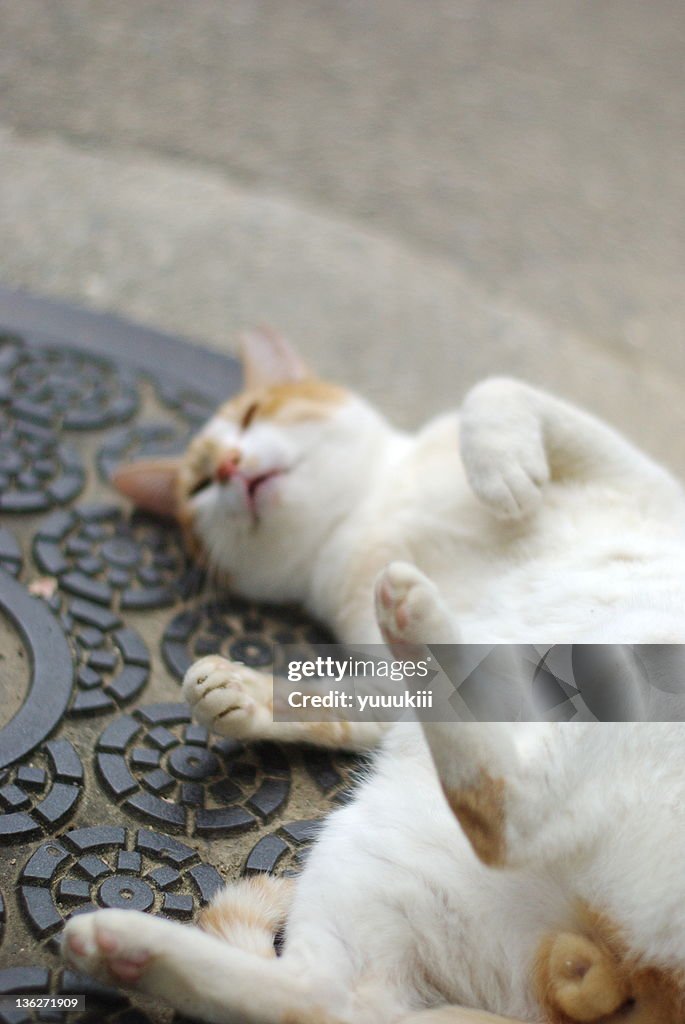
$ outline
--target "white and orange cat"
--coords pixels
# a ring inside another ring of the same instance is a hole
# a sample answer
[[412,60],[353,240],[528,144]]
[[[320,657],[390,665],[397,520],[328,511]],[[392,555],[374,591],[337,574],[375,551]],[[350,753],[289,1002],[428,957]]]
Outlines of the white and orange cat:
[[[471,724],[374,724],[273,722],[270,677],[211,656],[191,667],[183,688],[196,720],[227,736],[381,749],[352,801],[330,815],[298,879],[256,878],[223,889],[196,929],[130,911],[103,910],[69,920],[64,933],[63,954],[74,967],[159,997],[179,1010],[215,1024],[458,1024],[509,1020],[563,1024],[685,1024],[685,725],[663,723]],[[360,397],[312,377],[281,338],[258,331],[244,343],[245,391],[220,409],[177,462],[139,463],[119,470],[118,489],[149,510],[178,517],[195,549],[243,596],[302,604],[346,642],[578,642],[675,643],[685,641],[685,493],[669,474],[598,420],[564,402],[513,380],[488,380],[469,393],[460,411],[433,420],[415,436],[398,432]],[[280,957],[273,952],[275,932],[285,933]]]

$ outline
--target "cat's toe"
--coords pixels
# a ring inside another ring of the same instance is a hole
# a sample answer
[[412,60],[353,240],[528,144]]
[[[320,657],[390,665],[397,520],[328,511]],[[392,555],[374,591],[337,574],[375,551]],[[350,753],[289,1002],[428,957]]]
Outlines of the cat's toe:
[[183,698],[193,707],[208,692],[221,681],[222,677],[228,674],[232,663],[219,655],[208,655],[193,663],[186,673],[182,686]]
[[266,710],[269,700],[261,674],[238,662],[233,662],[219,656],[208,656],[195,663],[187,672],[183,685],[183,695],[190,705],[194,719],[214,732],[237,738],[246,738],[251,735],[258,712]]
[[381,572],[376,582],[376,607],[377,619],[384,639],[395,652],[406,654],[408,646],[412,648],[426,644],[453,643],[458,639],[454,625],[435,585],[412,564],[394,561]]
[[499,464],[494,461],[485,461],[469,472],[469,480],[476,497],[497,516],[505,519],[520,518],[534,511],[541,499],[544,486],[547,481],[545,470],[546,463],[538,465],[532,458],[525,460],[511,460],[504,464]]
[[114,982],[121,985],[134,986],[139,982],[153,954],[138,921],[132,922],[132,911],[104,910],[76,916],[67,923],[62,936],[61,949],[64,960],[76,970],[109,983]]
[[549,482],[550,471],[542,436],[536,420],[513,421],[505,431],[499,422],[493,424],[488,421],[464,422],[462,426],[461,449],[463,464],[471,487],[477,498],[497,516],[504,519],[519,518],[531,513],[539,503],[545,486]]

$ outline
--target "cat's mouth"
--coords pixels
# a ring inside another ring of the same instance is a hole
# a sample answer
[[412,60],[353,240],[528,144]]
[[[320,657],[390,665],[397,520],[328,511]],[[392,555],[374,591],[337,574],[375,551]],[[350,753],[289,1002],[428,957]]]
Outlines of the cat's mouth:
[[287,470],[280,468],[273,469],[252,475],[247,474],[241,470],[236,468],[229,478],[221,480],[214,476],[208,476],[198,481],[189,492],[188,497],[193,498],[201,495],[213,485],[217,485],[221,492],[225,488],[231,490],[234,495],[240,494],[243,498],[244,508],[250,515],[254,523],[259,521],[263,490],[268,483],[286,474]]
[[234,474],[227,486],[233,485],[242,493],[245,509],[249,514],[254,524],[259,522],[265,495],[265,490],[270,483],[285,474],[285,469],[272,469],[252,476],[240,471]]
[[257,517],[257,504],[258,496],[262,487],[270,481],[276,479],[284,474],[284,470],[279,469],[276,469],[251,477],[244,476],[240,478],[244,484],[246,497],[249,509],[254,516]]

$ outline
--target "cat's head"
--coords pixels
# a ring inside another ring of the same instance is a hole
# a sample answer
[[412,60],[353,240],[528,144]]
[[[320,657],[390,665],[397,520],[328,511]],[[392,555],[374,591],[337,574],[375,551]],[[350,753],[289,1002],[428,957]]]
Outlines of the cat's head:
[[178,519],[193,550],[214,569],[230,578],[232,588],[255,599],[301,600],[312,554],[342,522],[363,496],[386,430],[383,419],[366,402],[342,387],[323,381],[310,372],[286,341],[273,331],[263,329],[246,334],[242,340],[244,390],[228,400],[196,435],[182,457],[140,460],[118,468],[112,483],[141,509]]

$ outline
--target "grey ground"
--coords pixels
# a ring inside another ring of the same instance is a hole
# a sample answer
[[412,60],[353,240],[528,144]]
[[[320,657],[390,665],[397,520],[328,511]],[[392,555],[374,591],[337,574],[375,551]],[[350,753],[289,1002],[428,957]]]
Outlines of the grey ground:
[[685,293],[681,285],[685,246],[682,194],[685,159],[685,6],[678,0],[515,0],[191,0],[0,0],[0,280],[137,318],[223,349],[233,347],[238,329],[256,320],[268,320],[290,333],[318,368],[372,394],[388,412],[408,425],[458,399],[468,385],[487,372],[515,372],[553,387],[601,412],[682,472]]

